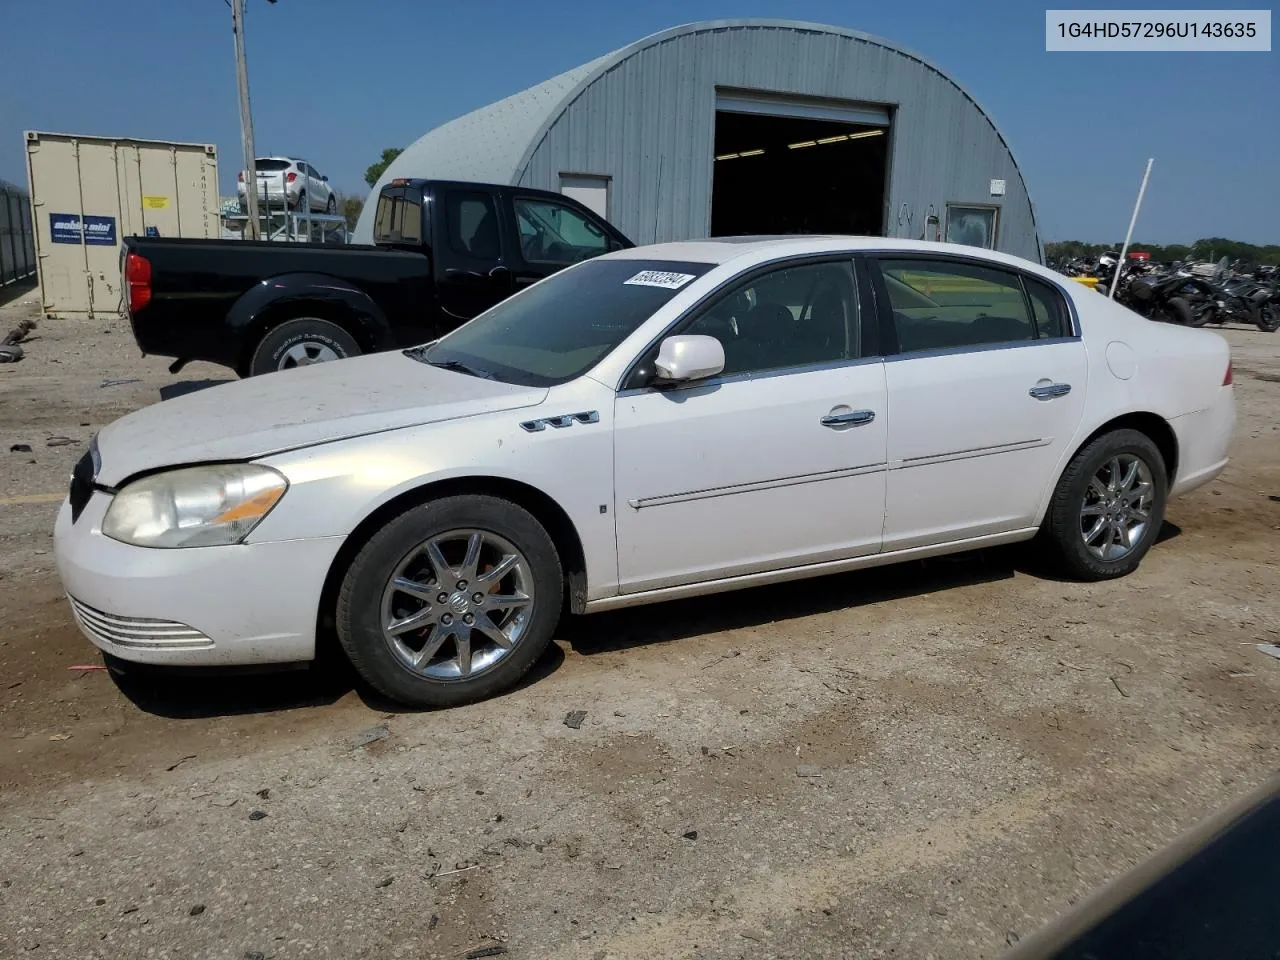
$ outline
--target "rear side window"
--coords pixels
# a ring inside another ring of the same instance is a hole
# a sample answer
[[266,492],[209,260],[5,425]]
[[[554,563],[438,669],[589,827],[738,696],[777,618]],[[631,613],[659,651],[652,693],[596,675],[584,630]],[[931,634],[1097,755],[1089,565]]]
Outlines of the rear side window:
[[379,196],[375,218],[374,235],[375,243],[391,242],[393,238],[394,215],[396,206],[395,200],[398,198],[385,192]]
[[1034,340],[1036,329],[1018,276],[976,264],[922,259],[884,260],[879,262],[892,311],[901,353]]
[[451,192],[446,201],[449,243],[454,252],[477,259],[496,260],[501,259],[501,253],[496,212],[493,200],[489,194],[478,192]]
[[1062,293],[1048,283],[1024,276],[1023,279],[1032,308],[1039,338],[1071,337],[1072,332],[1066,303]]

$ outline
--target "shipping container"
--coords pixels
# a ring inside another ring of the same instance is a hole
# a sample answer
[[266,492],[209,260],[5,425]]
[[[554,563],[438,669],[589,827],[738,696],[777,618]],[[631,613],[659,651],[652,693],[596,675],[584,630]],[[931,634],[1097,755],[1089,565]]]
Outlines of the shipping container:
[[120,245],[123,237],[139,235],[216,238],[220,233],[216,147],[212,145],[27,131],[26,136],[27,165],[43,313],[48,317],[89,318],[120,313],[123,306],[120,279]]
[[30,202],[26,191],[14,184],[0,180],[0,287],[20,282],[35,277],[36,263]]

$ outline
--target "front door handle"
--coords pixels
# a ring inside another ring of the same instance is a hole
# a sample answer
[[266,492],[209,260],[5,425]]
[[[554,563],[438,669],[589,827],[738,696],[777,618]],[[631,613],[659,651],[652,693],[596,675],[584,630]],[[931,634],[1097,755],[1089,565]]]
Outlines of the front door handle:
[[1049,383],[1051,384],[1039,385],[1034,387],[1029,390],[1029,395],[1035,399],[1045,401],[1067,395],[1071,390],[1071,385],[1064,383]]
[[875,412],[868,410],[859,410],[838,414],[830,414],[821,418],[821,425],[829,427],[852,426],[858,426],[870,423],[875,419]]

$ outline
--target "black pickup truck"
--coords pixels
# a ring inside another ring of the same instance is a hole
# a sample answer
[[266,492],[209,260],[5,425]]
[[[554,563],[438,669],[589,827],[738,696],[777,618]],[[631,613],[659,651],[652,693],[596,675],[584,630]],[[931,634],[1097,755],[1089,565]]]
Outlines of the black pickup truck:
[[127,237],[122,245],[121,262],[126,309],[142,353],[176,358],[172,371],[195,359],[231,366],[241,377],[421,343],[441,336],[514,292],[574,262],[635,245],[606,221],[573,199],[545,191],[486,184],[397,178],[381,189],[374,216],[373,245],[314,244],[144,237]]

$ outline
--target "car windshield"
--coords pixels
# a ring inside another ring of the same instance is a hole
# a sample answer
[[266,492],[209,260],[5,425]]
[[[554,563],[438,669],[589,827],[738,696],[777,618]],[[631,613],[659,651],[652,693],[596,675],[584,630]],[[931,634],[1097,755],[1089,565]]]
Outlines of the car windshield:
[[712,268],[713,264],[633,259],[593,259],[562,271],[495,306],[434,344],[408,351],[408,355],[423,362],[505,382],[531,386],[552,386],[577,378],[598,363],[686,285]]

